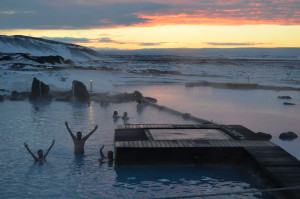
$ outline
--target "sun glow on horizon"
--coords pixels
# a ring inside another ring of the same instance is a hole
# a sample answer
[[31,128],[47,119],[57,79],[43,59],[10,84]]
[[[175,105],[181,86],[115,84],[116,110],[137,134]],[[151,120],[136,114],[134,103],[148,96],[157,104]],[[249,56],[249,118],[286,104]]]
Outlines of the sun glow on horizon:
[[[69,38],[74,39],[73,43],[87,47],[100,48],[129,49],[158,48],[225,48],[248,47],[300,47],[300,25],[283,26],[279,25],[252,25],[226,26],[204,25],[162,25],[160,26],[138,27],[137,26],[129,27],[108,28],[98,29],[64,30],[35,30],[31,29],[7,30],[0,30],[0,34],[5,35],[22,35],[36,37],[45,37],[54,40],[58,38]],[[76,39],[86,40],[83,42],[75,42]]]

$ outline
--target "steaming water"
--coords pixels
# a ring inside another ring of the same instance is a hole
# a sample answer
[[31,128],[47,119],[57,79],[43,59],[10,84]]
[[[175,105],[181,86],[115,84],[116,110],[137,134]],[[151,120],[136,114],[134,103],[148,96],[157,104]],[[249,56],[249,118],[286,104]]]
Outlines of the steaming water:
[[[80,103],[51,102],[47,103],[38,103],[5,101],[0,104],[1,113],[0,118],[1,133],[0,158],[0,198],[143,198],[183,195],[190,194],[208,193],[260,189],[259,181],[246,171],[241,168],[181,166],[157,166],[115,167],[107,164],[99,165],[98,161],[100,145],[105,144],[105,151],[112,150],[114,128],[119,124],[123,124],[122,118],[115,123],[111,117],[114,110],[118,110],[120,114],[125,111],[129,112],[130,123],[192,123],[179,117],[148,107],[142,112],[136,112],[135,103],[112,104],[104,107],[92,102],[90,106]],[[64,126],[64,121],[69,121],[70,128],[75,132],[82,131],[84,135],[93,128],[98,123],[99,128],[86,143],[86,155],[77,157],[73,156],[73,144]],[[23,146],[23,141],[27,142],[34,153],[39,149],[47,150],[53,139],[57,140],[47,159],[49,161],[42,164],[36,164]],[[268,196],[259,194],[247,194],[238,196],[235,198],[268,198]],[[40,110],[36,111],[34,106],[39,106]],[[227,198],[223,196],[213,198]]]
[[[300,93],[291,91],[250,90],[219,89],[207,87],[200,87],[186,88],[181,85],[153,85],[151,86],[121,86],[116,88],[116,92],[139,90],[146,96],[151,96],[158,99],[158,104],[178,110],[184,113],[189,113],[197,117],[223,124],[240,124],[256,132],[264,132],[272,135],[272,141],[286,150],[300,160],[300,138],[290,141],[283,141],[279,139],[279,135],[284,132],[291,131],[295,132],[300,137]],[[292,96],[291,100],[278,99],[278,96],[287,96]],[[293,106],[283,105],[283,102],[293,102],[297,104]]]

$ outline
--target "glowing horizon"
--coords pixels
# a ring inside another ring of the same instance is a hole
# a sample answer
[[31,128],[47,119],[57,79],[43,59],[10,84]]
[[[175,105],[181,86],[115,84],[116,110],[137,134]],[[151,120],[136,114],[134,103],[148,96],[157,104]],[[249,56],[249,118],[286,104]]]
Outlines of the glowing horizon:
[[0,31],[1,34],[8,35],[22,35],[35,37],[39,37],[56,40],[64,41],[88,47],[99,48],[133,49],[154,48],[225,48],[248,47],[265,47],[269,48],[284,47],[300,47],[300,41],[299,36],[300,30],[300,26],[278,26],[274,25],[248,26],[213,26],[185,25],[166,25],[168,26],[144,27],[129,27],[109,29],[75,30],[8,30]]

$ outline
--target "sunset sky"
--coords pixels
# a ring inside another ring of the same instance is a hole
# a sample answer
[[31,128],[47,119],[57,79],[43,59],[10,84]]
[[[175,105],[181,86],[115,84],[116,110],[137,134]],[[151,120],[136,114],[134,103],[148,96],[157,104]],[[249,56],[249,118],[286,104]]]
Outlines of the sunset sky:
[[127,49],[156,48],[221,48],[244,47],[300,47],[300,0],[163,0],[57,0],[0,0],[0,35],[23,35],[44,38],[98,48]]

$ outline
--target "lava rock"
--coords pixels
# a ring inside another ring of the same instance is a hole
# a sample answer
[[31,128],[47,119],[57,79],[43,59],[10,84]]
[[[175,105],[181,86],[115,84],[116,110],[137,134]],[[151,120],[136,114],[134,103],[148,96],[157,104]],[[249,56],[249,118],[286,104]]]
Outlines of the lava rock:
[[10,100],[13,101],[20,101],[24,100],[23,96],[19,93],[16,91],[12,91],[11,93]]
[[32,83],[31,92],[29,98],[31,100],[39,100],[37,99],[51,100],[52,98],[51,93],[50,95],[50,90],[49,86],[45,84],[41,81],[34,77]]
[[283,105],[297,105],[294,103],[288,102],[284,102]]
[[62,101],[67,102],[71,101],[71,97],[73,97],[69,94],[70,95],[58,96],[53,100],[58,101]]
[[142,93],[138,91],[134,91],[133,94],[136,99],[143,99],[143,97]]
[[259,140],[267,140],[267,141],[271,139],[272,137],[272,135],[262,132],[258,132],[255,134]]
[[292,99],[292,97],[288,96],[278,96],[279,99]]
[[295,135],[295,133],[290,131],[291,132],[287,132],[280,134],[279,138],[282,140],[293,140],[297,138],[298,137],[296,133]]
[[89,101],[89,94],[86,87],[82,82],[75,80],[74,80],[72,84],[73,85],[72,92],[73,96],[76,97],[77,100],[82,102],[86,102]]
[[153,103],[157,103],[157,99],[150,97],[144,97],[144,99],[148,102]]

